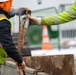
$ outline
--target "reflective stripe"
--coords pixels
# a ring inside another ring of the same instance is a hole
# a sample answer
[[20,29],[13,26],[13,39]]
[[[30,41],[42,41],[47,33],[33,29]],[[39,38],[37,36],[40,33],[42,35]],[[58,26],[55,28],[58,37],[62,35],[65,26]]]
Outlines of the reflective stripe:
[[1,20],[5,19],[9,21],[4,14],[0,14],[0,20]]
[[53,16],[54,22],[54,24],[60,24],[60,23],[57,17],[55,16]]
[[70,16],[74,19],[76,19],[76,14],[74,14],[70,9],[66,10],[69,12]]

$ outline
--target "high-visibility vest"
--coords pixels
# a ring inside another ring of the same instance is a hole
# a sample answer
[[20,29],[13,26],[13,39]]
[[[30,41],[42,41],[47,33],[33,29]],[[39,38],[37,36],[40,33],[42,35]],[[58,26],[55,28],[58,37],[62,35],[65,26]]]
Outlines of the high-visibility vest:
[[[0,65],[5,63],[6,58],[7,54],[3,48],[1,46],[0,51]],[[0,21],[5,19],[9,21],[11,25],[11,22],[4,16],[6,15],[0,14]]]
[[10,22],[11,28],[12,31],[12,25],[9,19],[7,18],[6,17],[4,14],[0,14],[0,21],[5,19]]
[[2,48],[0,48],[0,65],[4,64],[6,59],[7,54],[6,53],[4,49]]

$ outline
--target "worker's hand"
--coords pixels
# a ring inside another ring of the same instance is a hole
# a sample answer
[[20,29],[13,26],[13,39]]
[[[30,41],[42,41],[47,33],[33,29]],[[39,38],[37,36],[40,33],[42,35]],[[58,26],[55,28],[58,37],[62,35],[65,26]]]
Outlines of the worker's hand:
[[31,14],[31,10],[28,8],[19,8],[18,10],[17,8],[15,14],[19,16],[21,16],[27,13]]
[[[29,24],[32,25],[41,25],[41,18],[33,17],[29,16]],[[25,20],[26,20],[26,17],[22,18]]]
[[15,11],[16,11],[13,7],[8,14],[9,14],[9,18],[11,18],[15,16]]
[[20,64],[16,63],[16,66],[17,72],[20,72],[20,70],[24,70],[26,67],[26,65],[24,61]]

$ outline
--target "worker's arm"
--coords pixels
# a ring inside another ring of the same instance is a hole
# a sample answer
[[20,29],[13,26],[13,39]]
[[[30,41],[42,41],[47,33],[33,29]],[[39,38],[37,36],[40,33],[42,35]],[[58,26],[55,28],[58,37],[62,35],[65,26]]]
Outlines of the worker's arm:
[[71,6],[70,7],[68,10],[66,10],[59,14],[53,15],[55,16],[50,16],[42,18],[30,17],[30,24],[31,24],[35,25],[33,24],[37,25],[35,24],[42,25],[55,25],[64,23],[69,22],[75,19],[76,19],[76,2]]
[[8,14],[9,14],[9,18],[11,18],[15,16],[15,15],[20,16],[24,15],[25,14],[27,13],[25,12],[30,12],[32,11],[28,8],[20,8],[16,9],[12,8]]
[[41,19],[41,24],[44,25],[44,24],[49,25],[53,25],[65,23],[73,20],[76,19],[76,2],[67,10],[66,10],[63,12],[59,14],[54,15],[56,16],[52,16],[46,17]]
[[18,69],[18,65],[21,65],[21,69],[24,69],[25,67],[25,63],[22,59],[22,57],[19,53],[12,40],[12,38],[10,34],[11,34],[10,30],[10,26],[11,26],[9,21],[4,19],[5,20],[0,21],[0,40],[2,41],[0,41],[2,45],[8,56],[15,60],[17,63],[16,65]]

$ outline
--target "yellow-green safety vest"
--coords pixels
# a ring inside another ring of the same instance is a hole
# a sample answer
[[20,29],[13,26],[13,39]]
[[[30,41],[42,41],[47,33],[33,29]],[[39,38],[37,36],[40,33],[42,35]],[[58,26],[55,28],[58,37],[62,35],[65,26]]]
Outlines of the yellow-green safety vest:
[[[1,46],[0,51],[0,65],[4,64],[6,59],[7,54],[6,53],[5,51]],[[8,20],[10,19],[8,19],[4,16],[6,15],[0,14],[0,21],[4,19],[5,19],[9,21],[10,23],[11,27],[12,26],[10,21]]]

